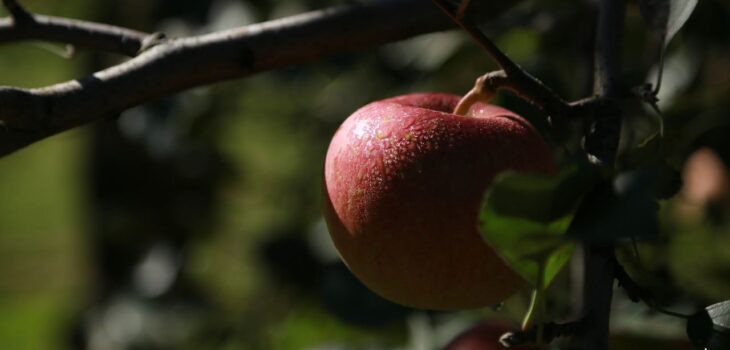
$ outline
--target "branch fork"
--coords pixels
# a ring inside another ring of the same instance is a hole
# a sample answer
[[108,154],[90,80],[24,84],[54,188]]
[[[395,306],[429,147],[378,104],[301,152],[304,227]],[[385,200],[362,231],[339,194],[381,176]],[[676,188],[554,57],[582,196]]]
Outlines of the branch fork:
[[26,25],[33,23],[34,19],[32,14],[14,0],[2,0],[3,5],[7,10],[11,17],[15,26],[19,26]]
[[[473,39],[481,45],[502,69],[501,73],[490,73],[477,80],[477,84],[464,99],[472,99],[484,92],[502,88],[510,90],[547,113],[549,123],[560,124],[567,120],[580,117],[589,128],[585,136],[585,154],[592,162],[607,168],[614,166],[621,126],[621,111],[617,108],[615,101],[619,94],[618,82],[620,54],[620,41],[625,13],[625,0],[600,0],[594,61],[594,96],[584,100],[568,103],[510,59],[465,16],[460,6],[455,7],[450,0],[433,0],[451,19],[471,35]],[[584,297],[583,313],[590,316],[591,326],[581,338],[583,348],[601,350],[608,349],[608,330],[614,279],[616,275],[615,256],[611,245],[586,244]],[[537,332],[539,338],[541,326]]]
[[503,52],[473,23],[467,20],[464,12],[469,1],[460,2],[456,7],[446,0],[433,0],[452,20],[469,34],[494,60],[500,66],[501,70],[490,72],[480,77],[476,81],[473,89],[468,93],[460,104],[464,104],[456,112],[461,112],[478,97],[492,97],[497,90],[507,90],[535,106],[547,114],[550,125],[561,126],[565,121],[577,119],[588,119],[585,117],[595,114],[588,111],[602,105],[598,98],[594,97],[570,103],[567,102],[551,89],[512,60]]

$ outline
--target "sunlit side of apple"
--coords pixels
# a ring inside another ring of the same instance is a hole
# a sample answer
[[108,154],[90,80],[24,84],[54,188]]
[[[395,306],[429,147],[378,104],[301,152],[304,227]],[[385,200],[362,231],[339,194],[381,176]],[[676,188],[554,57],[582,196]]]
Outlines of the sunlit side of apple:
[[474,104],[465,117],[451,113],[459,100],[459,96],[434,93],[406,95],[371,103],[352,114],[336,132],[326,156],[324,178],[325,217],[333,240],[342,258],[350,269],[366,286],[389,300],[412,307],[438,310],[477,308],[497,303],[524,286],[525,282],[483,241],[477,229],[477,215],[484,192],[497,174],[507,169],[546,174],[555,172],[552,154],[543,139],[527,121],[506,109],[481,103]]

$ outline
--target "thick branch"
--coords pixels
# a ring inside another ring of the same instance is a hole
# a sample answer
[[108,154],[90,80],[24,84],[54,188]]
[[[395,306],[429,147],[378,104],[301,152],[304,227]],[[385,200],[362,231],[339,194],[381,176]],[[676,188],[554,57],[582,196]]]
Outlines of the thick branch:
[[[615,107],[615,99],[619,93],[619,86],[621,43],[625,12],[625,0],[600,0],[594,63],[594,93],[608,103],[607,108],[602,108],[586,138],[586,150],[596,162],[608,167],[613,166],[618,146],[621,122],[621,110]],[[589,313],[592,326],[583,339],[583,349],[608,350],[609,325],[614,282],[617,269],[613,245],[589,244],[586,247],[585,291],[585,311]]]
[[620,70],[621,43],[622,29],[624,22],[625,5],[624,0],[602,0],[600,4],[596,44],[594,61],[595,65],[594,90],[595,94],[608,98],[616,97],[617,93]]
[[586,310],[589,316],[591,326],[587,331],[582,340],[583,344],[582,348],[586,349],[607,350],[608,348],[610,314],[612,301],[615,271],[615,261],[613,258],[613,246],[605,246],[589,245],[586,249],[586,259],[585,296]]
[[[600,4],[594,61],[595,66],[594,73],[594,94],[610,101],[614,101],[620,94],[619,82],[621,49],[620,48],[625,9],[625,0],[602,0]],[[611,106],[601,109],[599,114],[595,116],[595,121],[586,138],[586,151],[591,155],[596,163],[612,167],[615,160],[619,142],[621,123],[621,113],[614,102]]]
[[[196,37],[167,40],[126,62],[99,72],[85,78],[37,89],[0,88],[0,156],[11,152],[53,134],[106,117],[112,117],[130,107],[193,87],[244,76],[289,65],[312,61],[343,52],[407,38],[416,35],[446,29],[453,25],[431,3],[418,0],[383,0],[366,4],[355,4],[331,8],[258,24]],[[506,5],[496,2],[492,11],[485,12],[486,16],[493,17],[517,3],[513,1]],[[79,36],[87,28],[74,21],[74,26],[66,32]],[[114,37],[123,42],[124,35],[111,35],[106,38]],[[83,39],[88,40],[99,31],[93,31]],[[27,37],[40,38],[36,31]],[[44,38],[51,39],[53,35],[46,33]],[[140,35],[130,35],[139,41]],[[107,34],[115,29],[107,27]]]

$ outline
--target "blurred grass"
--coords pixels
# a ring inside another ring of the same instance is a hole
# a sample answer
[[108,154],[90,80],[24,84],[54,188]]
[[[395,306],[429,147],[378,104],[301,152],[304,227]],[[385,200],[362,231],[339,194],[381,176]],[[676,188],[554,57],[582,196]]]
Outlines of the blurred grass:
[[48,292],[31,296],[4,298],[0,302],[0,312],[3,316],[0,322],[0,338],[3,342],[3,346],[9,349],[58,349],[66,340],[66,322],[69,311],[67,295]]
[[326,348],[330,346],[334,348],[346,344],[346,348],[375,349],[389,348],[406,342],[403,330],[399,328],[392,329],[389,337],[380,330],[376,329],[370,330],[345,326],[340,322],[319,308],[310,305],[298,308],[289,313],[282,323],[272,330],[270,335],[271,343],[271,349],[276,350]]
[[[84,169],[82,148],[85,144],[85,130],[81,129],[55,136],[0,160],[0,286],[0,341],[6,349],[58,349],[67,336],[68,318],[75,307],[81,303],[86,293],[88,269],[84,232]],[[87,53],[81,51],[71,60],[63,59],[48,50],[49,45],[55,50],[65,50],[62,45],[28,42],[0,46],[0,85],[24,87],[39,87],[72,79],[82,75]],[[46,14],[88,18],[95,9],[91,1],[28,0],[20,2],[31,10]]]
[[[67,319],[74,306],[83,300],[87,270],[84,233],[83,198],[84,194],[82,152],[85,130],[75,130],[46,140],[0,160],[0,294],[0,341],[6,349],[57,349],[67,335]],[[86,55],[80,54],[73,60],[62,59],[48,50],[49,44],[29,43],[0,46],[0,84],[22,87],[36,87],[65,81],[79,75]],[[26,4],[31,8],[45,8],[44,13],[54,12],[79,15],[84,13],[84,1],[31,1]],[[52,45],[53,50],[63,50],[62,45]]]
[[66,336],[64,326],[72,306],[81,302],[85,292],[86,268],[82,210],[83,180],[80,148],[83,144],[83,129],[51,138],[0,160],[0,244],[0,338],[4,347],[12,349],[56,349]]

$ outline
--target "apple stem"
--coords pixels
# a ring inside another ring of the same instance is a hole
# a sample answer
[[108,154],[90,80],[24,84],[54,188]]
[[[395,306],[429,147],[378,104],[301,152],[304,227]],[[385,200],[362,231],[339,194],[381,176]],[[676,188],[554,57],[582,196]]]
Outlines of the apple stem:
[[475,83],[473,88],[464,96],[460,100],[454,110],[453,114],[464,116],[466,117],[472,105],[478,102],[489,103],[496,94],[496,89],[489,83],[486,75],[478,78]]

